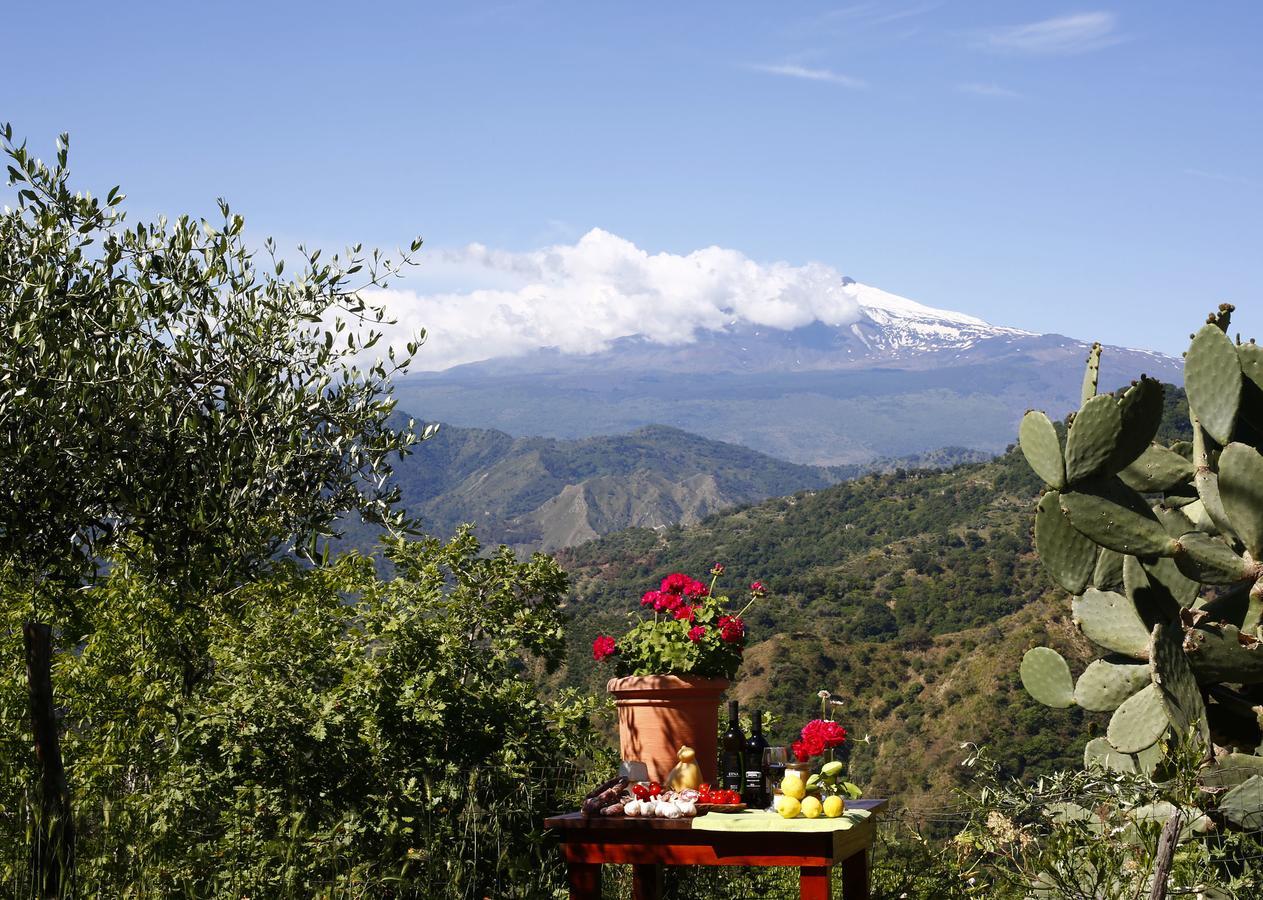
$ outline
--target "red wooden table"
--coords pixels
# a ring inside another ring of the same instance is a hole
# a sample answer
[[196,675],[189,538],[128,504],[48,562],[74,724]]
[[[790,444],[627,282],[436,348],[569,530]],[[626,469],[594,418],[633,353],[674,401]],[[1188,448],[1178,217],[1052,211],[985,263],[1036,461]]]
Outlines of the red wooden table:
[[600,900],[602,864],[630,864],[633,868],[633,900],[657,900],[662,894],[662,866],[678,865],[799,866],[801,900],[829,900],[832,866],[839,863],[845,900],[869,899],[869,856],[875,833],[875,815],[888,805],[885,799],[848,801],[847,807],[870,810],[871,816],[847,829],[830,832],[729,832],[694,830],[690,819],[655,819],[587,817],[575,812],[547,818],[544,825],[559,832],[562,853],[567,864],[571,900]]

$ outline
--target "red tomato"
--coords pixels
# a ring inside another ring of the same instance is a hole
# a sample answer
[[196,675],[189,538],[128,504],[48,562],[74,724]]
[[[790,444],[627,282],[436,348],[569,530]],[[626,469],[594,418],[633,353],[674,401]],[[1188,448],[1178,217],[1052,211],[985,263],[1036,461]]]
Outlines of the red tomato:
[[648,787],[650,797],[658,797],[662,792],[662,787],[657,781],[651,781]]
[[650,798],[650,793],[647,787],[639,783],[632,784],[632,792],[635,799],[642,801],[646,800]]

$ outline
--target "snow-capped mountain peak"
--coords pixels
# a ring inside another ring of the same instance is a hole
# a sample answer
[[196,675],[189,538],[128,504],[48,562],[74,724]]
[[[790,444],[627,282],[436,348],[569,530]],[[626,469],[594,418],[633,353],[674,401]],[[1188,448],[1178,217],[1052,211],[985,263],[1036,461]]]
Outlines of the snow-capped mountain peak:
[[850,326],[850,332],[871,351],[899,356],[904,354],[967,349],[981,340],[990,338],[1031,336],[1030,332],[991,324],[979,318],[963,313],[931,307],[901,296],[846,278],[842,288],[856,303],[860,318]]

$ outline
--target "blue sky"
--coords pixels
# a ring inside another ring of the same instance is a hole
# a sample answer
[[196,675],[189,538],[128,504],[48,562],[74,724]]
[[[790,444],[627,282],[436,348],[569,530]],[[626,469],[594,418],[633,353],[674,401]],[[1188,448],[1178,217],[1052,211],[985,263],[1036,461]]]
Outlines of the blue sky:
[[[1178,352],[1199,320],[1218,301],[1237,302],[1242,330],[1263,337],[1263,190],[1263,5],[1254,2],[1069,4],[1049,2],[695,3],[65,4],[55,19],[35,5],[6,11],[6,77],[0,85],[0,114],[47,156],[57,131],[70,130],[76,172],[83,187],[124,186],[135,214],[209,212],[221,194],[248,218],[251,234],[333,247],[355,240],[392,247],[420,233],[435,252],[475,243],[515,253],[575,241],[596,227],[651,253],[685,254],[715,244],[761,263],[820,263],[895,293],[1008,325]],[[437,267],[418,291],[482,286],[462,266]]]

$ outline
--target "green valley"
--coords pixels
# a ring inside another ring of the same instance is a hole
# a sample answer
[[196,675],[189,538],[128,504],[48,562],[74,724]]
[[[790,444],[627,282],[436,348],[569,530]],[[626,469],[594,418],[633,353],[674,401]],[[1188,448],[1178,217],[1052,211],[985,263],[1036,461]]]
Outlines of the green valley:
[[[1011,774],[1033,774],[1078,764],[1090,731],[1080,710],[1048,710],[1026,695],[1016,674],[1024,650],[1041,643],[1053,646],[1074,663],[1089,658],[1089,647],[1070,621],[1069,598],[1042,573],[1031,542],[1032,511],[1041,487],[1015,448],[994,460],[935,471],[896,470],[735,510],[686,528],[628,530],[561,552],[560,559],[573,576],[567,681],[599,692],[606,676],[591,660],[590,642],[597,633],[618,633],[641,593],[669,571],[703,574],[718,560],[727,564],[723,587],[735,596],[756,578],[765,582],[771,593],[747,614],[752,643],[732,691],[745,705],[785,714],[773,737],[784,739],[813,713],[818,689],[826,689],[847,702],[840,718],[852,732],[855,774],[880,795],[898,795],[910,804],[947,802],[959,777],[962,742],[986,745]],[[1180,421],[1184,392],[1168,385],[1166,421]],[[1179,436],[1167,425],[1162,439]]]

